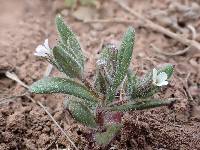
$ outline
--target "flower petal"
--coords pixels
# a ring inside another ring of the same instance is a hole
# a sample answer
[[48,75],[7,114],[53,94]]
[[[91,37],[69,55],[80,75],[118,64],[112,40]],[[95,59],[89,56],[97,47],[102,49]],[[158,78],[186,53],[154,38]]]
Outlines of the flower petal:
[[44,45],[47,50],[50,50],[49,44],[48,43],[48,39],[45,39]]
[[157,77],[157,71],[154,67],[153,71],[153,75],[152,78],[154,85],[156,83]]
[[164,82],[160,82],[156,84],[157,86],[161,86],[169,84],[168,83],[168,81],[162,81]]
[[101,66],[102,65],[106,65],[107,64],[106,60],[104,60],[100,59],[102,60],[97,60],[96,64],[97,62],[97,65]]
[[46,55],[46,53],[48,53],[47,49],[42,45],[38,45],[36,49],[36,53],[35,51],[34,55],[39,56],[45,57]]
[[168,81],[164,81],[163,83],[162,81],[162,85],[167,85],[168,83]]
[[39,53],[35,52],[34,55],[42,57],[46,57],[47,56],[46,53]]
[[164,72],[162,72],[158,74],[157,76],[157,80],[158,84],[159,82],[163,82],[163,81],[167,80],[167,74]]
[[36,48],[36,52],[42,52],[47,50],[45,50],[46,48],[42,45],[38,45]]
[[43,56],[43,54],[41,53],[35,52],[34,55],[39,56]]
[[40,56],[45,57],[44,54],[42,54],[35,52],[34,54],[35,56],[39,56],[42,57]]

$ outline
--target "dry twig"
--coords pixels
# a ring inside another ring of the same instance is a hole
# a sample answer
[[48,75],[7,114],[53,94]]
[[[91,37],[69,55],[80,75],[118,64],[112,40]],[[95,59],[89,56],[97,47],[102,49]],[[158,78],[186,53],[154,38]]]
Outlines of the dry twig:
[[84,20],[84,23],[129,23],[127,24],[131,23],[135,23],[135,21],[131,20],[129,20],[121,18],[111,18],[109,19],[102,19],[88,20]]
[[[153,49],[154,50],[157,52],[167,56],[174,56],[181,55],[189,51],[189,49],[190,51],[192,46],[189,46],[184,49],[185,50],[180,50],[176,52],[171,53],[169,52],[165,52],[161,50],[153,44],[151,44],[151,46]],[[191,30],[192,34],[192,40],[195,40],[196,36],[197,38],[196,29],[191,25],[187,25],[187,28]]]
[[53,68],[53,65],[52,64],[48,64],[48,65],[45,71],[43,76],[45,77],[49,76]]
[[[66,133],[57,122],[45,107],[41,102],[37,101],[36,102],[39,106],[43,108],[43,109],[52,120],[54,123],[60,130],[65,136],[73,146],[76,150],[78,150],[78,149],[74,143]],[[27,94],[26,97],[30,99],[34,102],[35,100],[29,96]]]
[[17,82],[18,83],[22,86],[26,88],[26,89],[30,88],[22,81],[21,81],[15,73],[12,73],[8,71],[5,73],[6,77],[7,77]]
[[112,0],[115,2],[125,10],[142,21],[141,25],[147,28],[150,28],[155,31],[160,32],[180,42],[185,45],[190,46],[192,46],[196,48],[200,51],[200,43],[196,42],[198,41],[188,39],[182,36],[172,32],[169,30],[163,27],[144,17],[140,14],[136,12],[135,11],[124,4],[123,1],[116,0]]
[[191,46],[186,47],[184,50],[180,50],[176,52],[172,53],[168,52],[165,52],[161,50],[153,44],[150,44],[154,51],[155,51],[161,54],[168,56],[174,56],[181,55],[187,52],[191,49]]

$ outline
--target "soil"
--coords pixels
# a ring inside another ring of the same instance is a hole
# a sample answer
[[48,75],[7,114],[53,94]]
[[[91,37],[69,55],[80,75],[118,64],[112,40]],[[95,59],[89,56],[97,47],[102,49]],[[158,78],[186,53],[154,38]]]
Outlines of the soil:
[[[69,142],[41,107],[35,104],[22,94],[25,89],[5,76],[5,71],[12,71],[24,82],[29,85],[42,77],[46,68],[48,63],[40,59],[36,58],[33,54],[37,45],[43,43],[44,39],[49,38],[51,47],[56,43],[57,36],[55,28],[54,19],[57,12],[61,12],[64,16],[65,20],[77,34],[87,58],[87,62],[85,72],[90,80],[94,71],[95,59],[100,47],[103,42],[113,42],[117,44],[126,28],[131,24],[136,30],[136,42],[132,64],[139,75],[143,73],[161,63],[171,63],[175,65],[175,74],[167,89],[163,89],[161,93],[158,94],[154,97],[169,98],[178,98],[176,104],[171,108],[165,107],[142,111],[137,111],[125,114],[123,118],[124,126],[119,134],[113,142],[109,145],[108,149],[159,149],[196,150],[200,149],[200,51],[192,47],[185,54],[168,56],[157,52],[149,45],[153,44],[161,51],[173,54],[177,51],[182,50],[187,47],[171,38],[160,33],[147,28],[143,28],[136,18],[132,16],[113,1],[101,1],[94,7],[85,7],[77,5],[74,9],[66,9],[62,0],[36,0],[32,1],[28,0],[0,0],[0,31],[0,134],[0,150],[19,149],[28,149],[32,150],[39,149],[61,149],[68,148],[73,149]],[[200,43],[200,14],[199,16],[200,1],[184,0],[166,0],[162,1],[152,0],[148,1],[142,0],[126,0],[125,3],[134,10],[176,33],[181,33],[189,39],[193,38]],[[79,149],[100,149],[92,140],[86,137],[89,131],[84,127],[72,120],[70,116],[63,108],[63,95],[32,95],[33,98],[43,103],[56,120],[69,135]],[[80,20],[84,18],[88,19],[113,18],[120,17],[127,20],[131,18],[135,18],[135,23],[84,23]],[[58,73],[54,68],[52,74],[56,75]],[[194,33],[188,26],[192,26]],[[85,12],[86,15],[79,15]]]

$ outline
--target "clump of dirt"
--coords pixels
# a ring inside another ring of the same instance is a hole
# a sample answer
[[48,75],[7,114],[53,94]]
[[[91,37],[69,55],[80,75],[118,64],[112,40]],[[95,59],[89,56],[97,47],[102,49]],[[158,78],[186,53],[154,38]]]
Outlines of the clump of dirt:
[[[43,43],[45,38],[49,38],[51,47],[56,41],[57,37],[54,22],[55,13],[60,10],[67,22],[77,34],[84,49],[84,53],[87,57],[87,61],[85,69],[88,79],[92,79],[93,75],[96,55],[99,51],[101,45],[105,42],[113,42],[119,45],[118,41],[128,25],[123,23],[118,23],[112,22],[104,24],[100,22],[90,24],[83,23],[80,17],[72,14],[78,11],[79,6],[74,10],[66,9],[61,5],[64,0],[58,0],[46,1],[40,0],[28,1],[24,0],[14,1],[9,0],[1,2],[0,9],[2,23],[0,25],[1,30],[0,37],[0,149],[41,149],[72,148],[70,143],[48,116],[42,108],[31,101],[26,96],[22,96],[25,89],[9,79],[5,75],[6,70],[15,72],[20,79],[28,85],[43,77],[44,71],[46,69],[47,63],[37,58],[33,54],[36,46]],[[135,71],[139,76],[161,63],[171,63],[175,65],[175,74],[170,84],[167,89],[162,89],[161,93],[154,96],[157,98],[176,98],[178,99],[173,108],[162,107],[145,111],[139,111],[128,113],[123,118],[124,126],[121,132],[109,146],[108,148],[117,149],[200,149],[200,129],[199,125],[200,101],[200,70],[199,51],[191,47],[190,50],[178,55],[171,55],[172,53],[187,48],[175,40],[165,36],[161,33],[154,32],[141,26],[136,18],[132,25],[136,30],[136,42],[132,64]],[[176,33],[183,33],[185,37],[194,39],[200,43],[200,38],[199,34],[200,28],[199,13],[199,2],[176,0],[177,1],[166,0],[161,2],[156,0],[148,1],[136,1],[126,0],[125,3],[134,10],[143,14],[151,19]],[[63,109],[63,96],[54,95],[52,96],[42,95],[37,95],[33,98],[42,102],[57,121],[75,143],[79,149],[100,149],[91,137],[90,131],[73,120],[70,115]],[[98,15],[93,15],[93,19],[106,18],[121,18],[129,20],[133,19],[131,15],[112,1],[101,1],[94,11]],[[159,49],[159,53],[149,45],[153,43]],[[54,68],[52,74],[57,74]],[[185,16],[190,18],[185,20]]]
[[[48,115],[40,107],[35,104],[31,104],[30,102],[24,102],[20,104],[13,103],[0,109],[0,121],[1,119],[0,128],[0,149],[16,149],[14,148],[22,149],[33,149],[31,150],[37,149],[48,148],[48,146],[51,150],[55,146],[55,142],[59,147],[71,147],[69,142],[64,135],[62,135],[60,131],[56,125],[52,123]],[[76,129],[78,132],[78,127],[76,124],[72,124],[65,119],[67,117],[71,117],[66,114],[63,118],[64,112],[57,109],[57,111],[49,109],[49,110],[53,115],[55,119],[59,120],[59,118],[62,118],[61,125],[69,133],[71,133],[71,137],[74,141],[81,141],[76,132]],[[72,128],[74,133],[72,134],[71,132]]]
[[[140,149],[150,149],[148,148],[157,149],[188,149],[189,147],[192,149],[199,149],[199,137],[198,133],[200,129],[198,124],[194,124],[190,122],[184,123],[178,123],[174,121],[175,117],[173,113],[171,113],[165,109],[160,108],[154,111],[143,111],[129,115],[128,115],[124,118],[125,126],[122,131],[121,140],[124,140],[124,143],[128,143],[129,147],[126,148],[129,148],[134,147]],[[123,148],[124,145],[120,146]],[[196,144],[191,144],[191,143],[195,143]],[[158,114],[155,113],[157,112]]]

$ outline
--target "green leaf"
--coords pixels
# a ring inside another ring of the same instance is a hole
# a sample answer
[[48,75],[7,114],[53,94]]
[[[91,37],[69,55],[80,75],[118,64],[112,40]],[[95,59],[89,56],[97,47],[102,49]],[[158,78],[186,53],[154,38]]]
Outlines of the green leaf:
[[122,125],[120,124],[110,124],[112,125],[108,125],[107,128],[106,132],[98,133],[96,133],[95,138],[96,141],[98,145],[104,146],[104,147],[108,145],[120,130],[122,127]]
[[176,101],[174,100],[158,100],[152,99],[154,100],[146,100],[142,102],[130,102],[117,106],[110,107],[105,109],[108,111],[120,111],[124,112],[128,111],[141,110],[146,109],[153,108],[157,107],[170,105]]
[[100,55],[100,57],[97,62],[104,63],[104,65],[103,63],[104,67],[109,74],[110,77],[113,77],[115,75],[117,63],[117,56],[118,50],[115,45],[109,43],[105,45],[104,44],[101,52]]
[[127,71],[131,61],[132,55],[134,44],[135,36],[135,32],[133,28],[129,27],[127,31],[124,35],[120,48],[117,55],[117,66],[115,75],[114,79],[113,84],[110,88],[107,96],[107,100],[109,103],[112,102],[115,96],[116,91],[118,87],[121,83],[126,75]]
[[127,77],[126,90],[128,95],[130,95],[134,92],[133,91],[137,90],[136,89],[137,78],[136,75],[129,69],[127,73]]
[[[152,77],[153,73],[152,72],[154,71],[150,71],[150,72],[146,74],[143,78],[138,81],[135,89],[132,94],[132,99],[137,98],[144,98],[152,96],[159,91],[160,91],[161,87],[159,87],[155,85],[152,84],[153,80]],[[157,67],[158,73],[159,74],[161,72],[165,72],[167,75],[169,80],[172,75],[174,70],[174,66],[171,64],[166,64],[164,65],[163,65],[158,68]]]
[[158,73],[163,72],[165,72],[167,75],[168,79],[170,79],[174,71],[174,65],[170,64],[165,64],[163,65],[158,68]]
[[101,51],[100,56],[98,60],[96,65],[97,69],[96,74],[95,87],[97,91],[105,95],[107,93],[107,89],[112,83],[112,78],[116,69],[116,63],[117,51],[118,51],[115,45],[109,43],[105,45],[104,44]]
[[103,94],[106,94],[108,84],[105,78],[105,75],[104,77],[100,71],[97,71],[96,78],[94,84],[95,89],[99,92]]
[[108,61],[112,60],[113,56],[113,54],[116,54],[112,52],[115,52],[115,48],[116,49],[114,45],[110,43],[107,44],[104,44],[102,47],[102,49],[100,53],[100,59],[104,59],[104,60]]
[[[62,43],[59,42],[57,46],[62,48],[63,50],[64,51],[69,54],[74,58],[77,63],[81,65],[81,64],[78,57],[75,53],[76,52],[72,50],[74,49],[70,49],[72,48],[66,46]],[[82,65],[82,67],[83,67],[83,66]]]
[[59,15],[57,15],[56,18],[56,24],[57,28],[61,41],[66,47],[66,49],[71,50],[72,50],[77,57],[75,58],[79,58],[76,60],[80,62],[79,63],[83,66],[81,67],[84,67],[84,57],[79,43],[75,35],[69,27],[65,25],[63,18]]
[[68,76],[72,78],[82,78],[83,73],[83,69],[81,65],[76,60],[72,54],[67,52],[65,49],[66,48],[62,45],[60,45],[53,48],[53,54],[55,59],[58,64],[62,69],[63,72]]
[[135,91],[134,89],[131,95],[132,99],[137,98],[144,98],[152,96],[154,94],[160,90],[160,87],[156,86],[152,84],[153,80],[152,79],[152,71],[148,73],[145,76],[138,80],[135,86]]
[[81,102],[85,101],[80,99],[79,98],[71,97],[67,99],[66,98],[64,102],[65,108],[67,108],[70,112],[75,120],[87,126],[92,128],[96,128],[97,124],[96,125],[95,117],[92,113],[90,109],[85,105]]
[[59,93],[61,93],[75,96],[76,97],[81,98],[87,101],[89,101],[87,102],[92,104],[90,105],[96,106],[98,99],[94,93],[86,88],[85,86],[74,81],[70,79],[55,77],[48,77],[43,79],[42,79],[34,83],[30,86],[29,90],[34,93],[41,94]]

